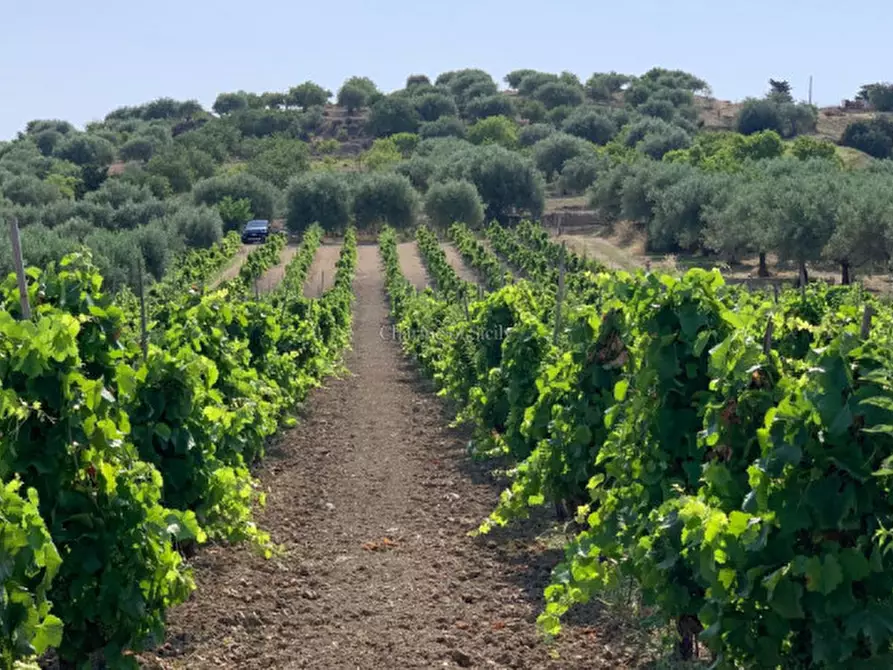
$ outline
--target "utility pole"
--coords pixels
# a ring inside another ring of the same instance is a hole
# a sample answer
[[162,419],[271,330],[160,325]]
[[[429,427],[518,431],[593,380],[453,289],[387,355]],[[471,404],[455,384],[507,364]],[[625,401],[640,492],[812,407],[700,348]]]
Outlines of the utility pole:
[[808,101],[810,105],[812,105],[813,97],[813,77],[814,76],[810,75],[809,80],[809,86]]

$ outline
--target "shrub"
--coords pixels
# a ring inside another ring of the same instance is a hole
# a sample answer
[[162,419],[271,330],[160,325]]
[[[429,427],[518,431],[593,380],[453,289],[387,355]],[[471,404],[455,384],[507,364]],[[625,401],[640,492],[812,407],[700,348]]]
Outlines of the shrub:
[[371,170],[378,170],[394,164],[402,160],[403,156],[391,138],[379,138],[374,141],[372,147],[361,156],[361,160],[366,167]]
[[333,172],[322,171],[306,173],[295,178],[290,182],[287,192],[287,215],[286,224],[292,232],[301,233],[314,223],[318,223],[328,232],[339,232],[348,226],[351,207],[351,194],[344,175]]
[[837,151],[834,144],[826,140],[822,140],[807,136],[799,136],[790,144],[790,153],[794,156],[801,160],[820,159],[833,160],[837,159]]
[[447,228],[454,222],[464,223],[471,227],[476,227],[482,225],[484,218],[484,210],[482,201],[474,185],[466,181],[449,181],[432,185],[425,198],[424,208],[429,219],[433,224],[442,228]]
[[353,202],[353,210],[356,224],[360,229],[381,224],[388,224],[398,229],[411,227],[415,221],[419,203],[418,195],[407,178],[400,174],[373,174],[365,176],[359,183],[354,193]]

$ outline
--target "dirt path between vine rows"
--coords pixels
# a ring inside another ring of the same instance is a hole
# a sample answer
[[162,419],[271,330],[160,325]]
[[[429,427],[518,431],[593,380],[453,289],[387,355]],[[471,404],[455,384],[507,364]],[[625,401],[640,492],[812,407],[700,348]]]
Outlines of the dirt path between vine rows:
[[[390,336],[388,310],[377,246],[359,246],[353,346],[345,360],[349,373],[312,392],[301,423],[278,440],[258,474],[268,501],[258,521],[282,547],[282,554],[266,561],[243,547],[203,547],[193,560],[198,588],[189,601],[170,612],[167,643],[141,659],[146,668],[271,670],[281,668],[310,668],[322,670],[437,668],[628,668],[634,654],[608,625],[577,622],[553,647],[543,643],[534,625],[549,572],[560,553],[549,545],[545,522],[528,522],[478,540],[467,535],[492,508],[502,486],[488,473],[488,466],[471,460],[465,451],[468,435],[449,427],[451,414]],[[425,276],[413,276],[413,283],[425,283]]]
[[284,277],[286,269],[289,264],[300,249],[300,244],[289,244],[281,252],[279,262],[274,266],[265,272],[258,280],[258,288],[261,293],[265,293],[274,289]]
[[304,295],[311,298],[318,297],[333,285],[337,263],[341,250],[341,244],[321,244],[318,249],[312,262],[304,285]]
[[416,242],[406,242],[398,245],[398,256],[402,272],[410,281],[417,290],[424,290],[428,285],[428,279]]
[[243,244],[239,249],[229,264],[214,280],[210,286],[211,289],[215,288],[220,284],[236,277],[250,252],[255,248],[255,246]]
[[471,283],[479,283],[479,278],[475,272],[466,264],[458,250],[451,244],[443,241],[440,245],[445,255],[448,262],[460,278]]

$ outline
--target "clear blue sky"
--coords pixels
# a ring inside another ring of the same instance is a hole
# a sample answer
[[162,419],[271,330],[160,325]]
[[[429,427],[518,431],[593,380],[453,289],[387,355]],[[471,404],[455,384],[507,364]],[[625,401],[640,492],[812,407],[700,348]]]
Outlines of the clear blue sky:
[[436,74],[449,69],[480,66],[500,80],[508,70],[527,67],[548,71],[570,70],[585,79],[594,71],[642,72],[655,65],[689,70],[709,81],[717,98],[734,99],[763,93],[769,76],[791,80],[796,98],[806,98],[809,74],[815,75],[815,100],[820,104],[837,104],[867,82],[893,80],[893,41],[890,37],[893,3],[876,0],[856,4],[824,0],[754,0],[732,3],[702,0],[601,2],[597,0],[451,0],[447,2],[408,0],[345,0],[326,2],[271,0],[157,0],[147,3],[100,0],[5,1],[0,8],[0,139],[10,138],[32,118],[63,118],[80,125],[122,105],[137,104],[161,96],[197,99],[208,107],[219,92],[243,89],[252,91],[283,90],[308,78],[335,90],[348,75],[369,75],[384,91],[401,87],[408,73]]

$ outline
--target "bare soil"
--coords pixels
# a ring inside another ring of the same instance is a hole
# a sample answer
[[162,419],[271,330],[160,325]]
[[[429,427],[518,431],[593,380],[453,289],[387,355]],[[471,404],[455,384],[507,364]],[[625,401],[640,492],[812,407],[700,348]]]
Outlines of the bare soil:
[[274,289],[282,280],[285,274],[286,268],[300,249],[300,244],[289,244],[283,250],[280,255],[280,260],[278,264],[271,268],[262,275],[258,281],[258,288],[261,293],[265,293]]
[[313,298],[318,297],[333,285],[337,263],[341,250],[341,244],[321,244],[317,251],[307,276],[304,287],[304,295]]
[[416,242],[406,242],[398,244],[398,256],[402,272],[412,283],[417,290],[424,290],[428,285],[428,279]]
[[223,282],[235,278],[238,274],[242,265],[249,254],[255,247],[251,245],[245,245],[243,244],[230,263],[211,284],[210,288],[214,288]]
[[[333,670],[392,668],[625,668],[639,665],[641,654],[625,643],[615,623],[591,610],[572,618],[559,642],[547,645],[533,625],[550,570],[560,556],[545,519],[523,523],[478,540],[467,535],[495,505],[502,483],[489,474],[488,465],[471,460],[464,449],[468,435],[449,427],[450,411],[421,378],[389,332],[389,316],[376,246],[359,247],[353,346],[345,361],[350,373],[311,394],[302,423],[281,437],[258,475],[269,498],[258,521],[283,548],[279,556],[266,561],[243,547],[209,546],[193,559],[199,587],[190,601],[171,612],[166,644],[140,658],[144,668],[272,670],[282,668]],[[418,286],[426,278],[412,276]]]
[[[798,269],[794,263],[780,262],[772,253],[766,257],[771,277],[763,278],[758,276],[759,259],[755,256],[731,263],[716,255],[682,254],[658,254],[645,252],[646,241],[643,235],[624,222],[614,225],[613,232],[602,226],[574,229],[573,233],[554,235],[556,240],[567,242],[570,249],[600,261],[611,269],[632,270],[649,266],[653,269],[671,273],[681,273],[694,267],[709,269],[719,268],[728,283],[744,284],[751,288],[765,288],[774,285],[789,286],[798,280]],[[893,294],[893,276],[881,273],[872,274],[867,268],[852,268],[852,279],[860,282],[870,291],[882,294]],[[810,263],[808,270],[810,280],[819,280],[831,283],[840,283],[840,267],[833,263]]]
[[441,247],[449,263],[461,279],[468,282],[477,283],[479,279],[472,269],[468,267],[458,251],[449,243],[441,243]]

